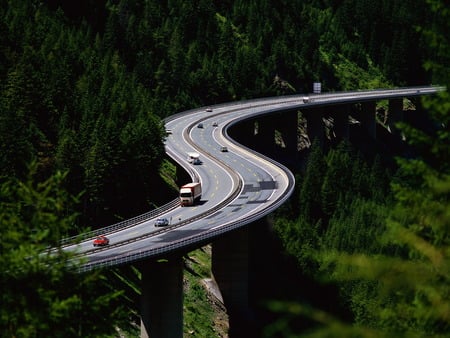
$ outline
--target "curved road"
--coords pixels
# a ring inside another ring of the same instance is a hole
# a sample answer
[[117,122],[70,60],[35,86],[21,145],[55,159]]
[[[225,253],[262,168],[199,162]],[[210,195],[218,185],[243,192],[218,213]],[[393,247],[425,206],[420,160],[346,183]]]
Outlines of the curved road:
[[[83,271],[101,267],[128,263],[150,257],[158,257],[174,250],[185,250],[206,244],[223,233],[245,225],[272,212],[290,196],[294,187],[294,178],[291,172],[282,165],[236,143],[227,136],[227,130],[231,125],[248,118],[277,111],[297,109],[308,106],[319,106],[417,96],[431,94],[444,90],[444,87],[415,87],[398,89],[346,92],[310,95],[307,104],[303,100],[304,95],[288,96],[228,103],[214,106],[209,109],[196,109],[171,116],[166,121],[166,129],[171,131],[166,140],[166,153],[190,173],[192,180],[199,180],[202,184],[202,199],[198,205],[189,207],[181,207],[174,205],[159,214],[154,213],[136,220],[131,220],[122,226],[105,228],[103,232],[110,240],[110,246],[95,249],[92,245],[92,237],[78,243],[64,246],[65,250],[75,250],[86,260],[81,269]],[[201,165],[193,165],[186,160],[188,151],[200,153]],[[169,227],[154,227],[155,217],[167,217],[170,221]],[[223,146],[227,146],[228,152],[220,151]],[[202,122],[203,128],[197,126]]]

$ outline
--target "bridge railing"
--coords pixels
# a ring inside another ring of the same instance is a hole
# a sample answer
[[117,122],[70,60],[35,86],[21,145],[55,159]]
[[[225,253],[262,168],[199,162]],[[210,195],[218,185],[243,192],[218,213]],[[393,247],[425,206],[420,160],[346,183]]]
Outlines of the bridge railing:
[[134,226],[138,224],[149,220],[167,212],[172,209],[177,208],[180,204],[179,199],[177,198],[160,207],[145,213],[123,221],[104,227],[94,230],[85,232],[81,234],[74,236],[62,239],[60,243],[63,245],[68,245],[95,237],[99,235],[104,234],[115,232],[122,230],[128,227]]
[[[147,221],[165,213],[179,206],[180,204],[179,198],[177,198],[160,207],[143,214],[134,217],[111,225],[94,230],[85,232],[78,235],[65,238],[60,241],[62,246],[69,245],[95,237],[102,234],[106,234],[116,232],[124,229],[128,227],[134,226],[140,223]],[[199,181],[198,174],[193,170],[187,166],[182,165],[191,177],[193,182]],[[177,155],[166,150],[167,154],[176,160],[178,159],[177,163],[182,164],[183,162]]]
[[[181,250],[186,247],[197,246],[201,243],[205,244],[231,230],[237,229],[257,220],[274,211],[278,208],[289,198],[293,191],[295,186],[295,178],[291,171],[285,166],[266,156],[258,153],[258,155],[273,164],[279,167],[286,173],[288,180],[288,187],[280,197],[271,205],[258,213],[252,214],[238,221],[232,222],[221,227],[210,230],[175,241],[163,244],[159,247],[134,252],[128,252],[125,254],[90,263],[83,264],[77,268],[79,272],[84,272],[100,268],[126,264],[152,257],[157,257],[174,250]],[[240,144],[240,146],[251,152],[256,153],[255,151]]]
[[84,264],[78,267],[78,272],[85,272],[95,269],[120,265],[126,264],[153,257],[157,257],[169,252],[176,250],[181,250],[188,247],[194,246],[198,247],[201,242],[205,244],[229,231],[237,229],[259,219],[275,210],[291,195],[294,184],[291,189],[286,191],[284,195],[276,202],[259,213],[250,215],[242,219],[212,230],[208,230],[202,233],[190,236],[177,241],[163,244],[159,247],[148,249],[150,250],[140,250],[133,253],[131,252],[103,260]]
[[[240,220],[226,224],[221,227],[210,230],[178,240],[169,243],[165,243],[160,246],[145,250],[138,250],[134,252],[128,252],[114,257],[110,257],[103,260],[83,264],[77,268],[80,272],[87,271],[97,268],[126,264],[132,262],[152,257],[157,257],[169,252],[176,250],[181,250],[191,246],[197,246],[201,243],[207,243],[225,233],[229,231],[246,225],[274,211],[289,198],[294,188],[295,179],[290,171],[282,165],[269,158],[262,156],[267,160],[282,168],[284,168],[290,182],[289,187],[278,200],[262,211],[248,216]],[[434,93],[445,90],[445,87],[419,87],[415,88],[407,88],[411,91],[407,95],[416,96],[426,93]],[[404,93],[397,94],[398,88],[384,90],[385,97],[405,96]],[[186,115],[199,109],[194,109],[189,111],[184,112],[173,115],[165,119],[166,122],[182,115]],[[263,98],[265,99],[246,100],[251,109],[253,101],[269,101],[274,98]],[[339,92],[337,93],[329,93],[328,96],[345,96],[347,92]],[[377,90],[366,90],[361,92],[374,93],[379,97],[381,93]],[[286,96],[286,99],[293,100],[299,99],[302,95]],[[327,96],[322,94],[310,94],[310,96]],[[122,223],[133,221],[133,219],[121,222]],[[194,173],[190,172],[190,176],[194,178]],[[219,104],[214,106],[218,108],[223,104]],[[231,122],[230,126],[238,121],[238,120]],[[240,104],[245,101],[236,102],[236,104]],[[76,236],[73,238],[77,239],[80,237]],[[131,224],[139,223],[135,221]],[[103,231],[107,228],[99,229]],[[271,111],[269,108],[266,113]],[[273,111],[281,109],[278,108]],[[251,149],[244,147],[251,151]]]

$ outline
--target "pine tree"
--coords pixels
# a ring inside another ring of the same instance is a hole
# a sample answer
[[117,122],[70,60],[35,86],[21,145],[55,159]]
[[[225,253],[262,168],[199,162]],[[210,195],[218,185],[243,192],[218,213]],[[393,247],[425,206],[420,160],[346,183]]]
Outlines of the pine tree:
[[1,288],[0,329],[3,337],[105,337],[115,333],[115,325],[122,325],[126,313],[120,303],[120,294],[110,290],[101,273],[97,272],[84,274],[76,274],[76,262],[72,253],[64,251],[60,246],[60,240],[69,230],[78,215],[68,212],[67,205],[73,203],[72,199],[60,186],[67,175],[60,172],[40,183],[36,183],[36,165],[32,165],[28,178],[22,181],[14,179],[2,179],[0,187],[0,284]]
[[[370,253],[349,254],[341,251],[323,250],[318,256],[320,263],[332,280],[340,282],[349,291],[346,295],[350,302],[356,321],[354,326],[346,325],[320,312],[299,307],[298,313],[305,313],[317,319],[323,326],[314,332],[315,337],[326,335],[330,337],[351,336],[373,337],[412,336],[443,337],[450,333],[450,319],[449,315],[450,303],[450,213],[450,181],[449,148],[450,96],[447,91],[432,98],[423,99],[435,126],[435,131],[426,133],[409,126],[401,125],[406,138],[418,150],[416,158],[399,158],[398,163],[402,172],[401,179],[397,179],[392,185],[395,201],[391,211],[385,221],[385,230],[379,238],[380,254]],[[438,72],[436,77],[449,86],[450,82],[448,63],[444,65],[440,63],[443,59],[448,60],[450,46],[441,33],[449,30],[450,12],[442,1],[430,1],[437,16],[438,28],[426,29],[427,34],[432,35],[432,47],[437,48],[437,67],[429,68]],[[439,46],[433,45],[435,41],[440,41]]]
[[301,182],[301,187],[299,200],[300,210],[300,215],[314,223],[320,220],[323,216],[320,192],[325,175],[326,167],[326,163],[319,143],[316,139],[312,144],[310,153],[307,160],[307,165],[305,174]]

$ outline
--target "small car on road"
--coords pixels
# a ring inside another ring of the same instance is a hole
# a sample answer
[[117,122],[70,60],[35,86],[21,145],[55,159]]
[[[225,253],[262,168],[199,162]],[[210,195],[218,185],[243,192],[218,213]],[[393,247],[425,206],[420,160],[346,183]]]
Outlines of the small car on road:
[[155,222],[155,227],[164,226],[168,226],[169,224],[169,222],[167,218],[158,218]]
[[102,235],[101,235],[99,236],[98,236],[94,239],[93,244],[94,247],[103,246],[105,246],[109,244],[109,240],[106,236]]
[[228,150],[226,146],[222,146],[220,149],[221,152],[228,152]]

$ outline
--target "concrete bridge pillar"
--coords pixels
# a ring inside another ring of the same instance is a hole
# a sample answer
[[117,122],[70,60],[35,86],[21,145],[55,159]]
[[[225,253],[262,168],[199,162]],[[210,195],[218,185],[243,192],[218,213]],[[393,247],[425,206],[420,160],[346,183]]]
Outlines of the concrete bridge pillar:
[[281,114],[277,114],[274,116],[274,120],[276,128],[280,134],[282,145],[288,153],[294,156],[297,154],[298,142],[298,115],[297,111],[289,111]]
[[358,117],[357,118],[360,122],[363,127],[371,138],[376,139],[376,102],[374,101],[369,101],[361,103],[361,110]]
[[142,274],[141,284],[141,338],[162,338],[183,337],[183,264],[182,257],[172,257],[167,260],[156,261],[146,260],[139,266]]
[[257,133],[256,131],[257,139],[256,137],[257,143],[257,148],[261,150],[262,153],[267,153],[271,154],[275,148],[275,133],[276,119],[273,115],[268,115],[262,117],[258,119],[257,124]]
[[339,142],[345,139],[349,139],[349,119],[350,105],[341,105],[339,106],[333,107],[332,115],[334,123],[333,125],[334,135],[335,139]]
[[308,137],[312,145],[315,139],[318,139],[319,143],[323,148],[324,144],[324,138],[325,134],[324,133],[323,112],[323,108],[315,108],[311,109],[306,109],[302,111],[307,121],[307,131]]
[[256,132],[255,127],[255,119],[250,119],[241,122],[230,130],[229,129],[230,136],[247,147],[252,148],[255,146],[255,136]]
[[403,99],[401,98],[399,99],[393,99],[389,100],[388,109],[388,122],[387,122],[390,132],[394,134],[399,134],[398,128],[394,125],[398,122],[403,121]]
[[212,243],[212,276],[216,282],[220,289],[229,318],[229,338],[244,337],[251,337],[254,332],[253,314],[250,310],[249,303],[249,258],[248,227],[244,227],[226,234],[219,239]]

